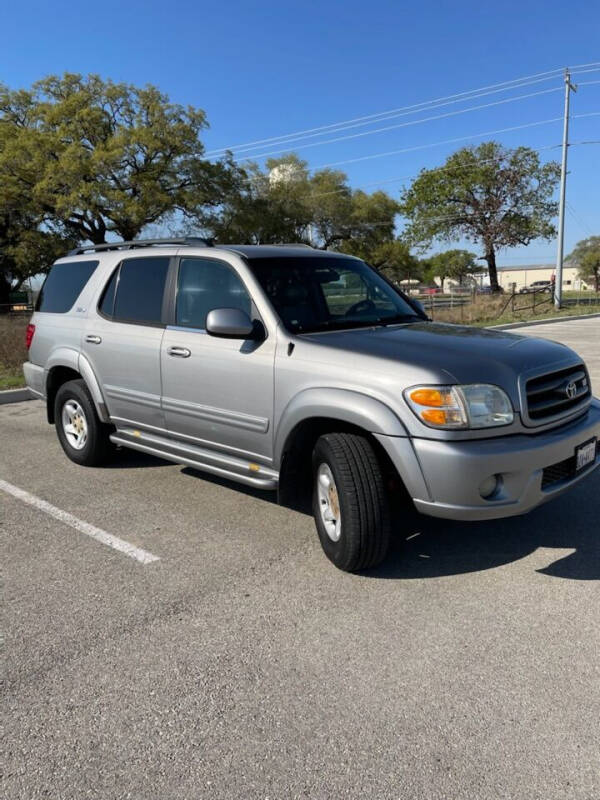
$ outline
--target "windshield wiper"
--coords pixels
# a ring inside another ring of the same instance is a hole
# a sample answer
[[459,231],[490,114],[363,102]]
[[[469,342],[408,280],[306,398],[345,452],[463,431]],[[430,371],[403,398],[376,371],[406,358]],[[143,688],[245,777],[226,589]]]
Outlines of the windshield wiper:
[[398,315],[387,317],[378,318],[373,324],[384,326],[395,324],[418,321],[422,320],[418,315],[414,314],[404,314],[402,315]]
[[330,330],[356,329],[359,328],[370,328],[395,324],[419,321],[421,318],[414,314],[406,314],[387,317],[380,317],[373,319],[344,319],[324,320],[313,326],[298,329],[297,333],[315,333]]

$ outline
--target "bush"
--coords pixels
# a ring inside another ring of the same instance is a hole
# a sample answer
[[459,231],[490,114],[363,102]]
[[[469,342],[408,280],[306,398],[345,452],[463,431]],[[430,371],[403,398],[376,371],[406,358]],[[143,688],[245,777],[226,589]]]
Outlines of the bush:
[[27,360],[27,351],[25,345],[25,332],[29,319],[28,315],[21,316],[11,315],[0,315],[0,390],[24,385],[22,370],[22,363]]

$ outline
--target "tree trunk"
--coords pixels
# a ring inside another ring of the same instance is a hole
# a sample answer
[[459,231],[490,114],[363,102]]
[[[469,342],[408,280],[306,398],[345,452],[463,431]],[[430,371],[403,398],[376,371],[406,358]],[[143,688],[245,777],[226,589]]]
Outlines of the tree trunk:
[[491,292],[497,293],[501,291],[498,281],[495,250],[492,244],[486,249],[485,258],[488,268]]
[[11,287],[11,283],[6,281],[2,275],[0,275],[0,314],[8,313],[9,309],[10,295]]

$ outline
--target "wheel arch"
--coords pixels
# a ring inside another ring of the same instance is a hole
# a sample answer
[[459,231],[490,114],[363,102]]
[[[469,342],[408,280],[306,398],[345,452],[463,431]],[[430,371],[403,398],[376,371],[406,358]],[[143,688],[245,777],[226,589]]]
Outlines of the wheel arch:
[[407,432],[402,423],[390,409],[378,400],[358,393],[334,389],[304,391],[294,398],[282,416],[277,432],[275,448],[275,461],[279,469],[278,497],[280,503],[304,510],[310,495],[311,460],[312,452],[318,438],[326,433],[339,432],[355,433],[367,437],[375,450],[389,481],[397,482],[404,488],[403,481],[388,454],[374,434],[379,433],[407,437]]
[[274,451],[274,464],[280,466],[284,454],[289,445],[290,438],[297,426],[309,420],[324,419],[359,429],[367,434],[380,434],[405,437],[409,434],[399,417],[383,402],[360,392],[334,388],[316,388],[305,390],[294,396],[281,415],[276,431]]
[[83,379],[90,393],[100,420],[104,423],[109,422],[109,415],[100,386],[92,367],[86,357],[75,350],[70,348],[59,348],[52,355],[47,364],[46,393],[47,419],[50,424],[55,424],[54,405],[57,392],[61,385],[71,380]]

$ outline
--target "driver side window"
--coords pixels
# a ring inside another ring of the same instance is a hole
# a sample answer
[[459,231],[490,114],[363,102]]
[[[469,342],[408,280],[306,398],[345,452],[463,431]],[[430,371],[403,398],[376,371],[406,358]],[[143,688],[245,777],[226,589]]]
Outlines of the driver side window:
[[242,310],[251,315],[251,300],[246,288],[237,274],[229,265],[212,259],[194,258],[182,258],[179,265],[176,307],[176,325],[204,330],[206,326],[206,318],[210,310],[221,308],[234,308]]

